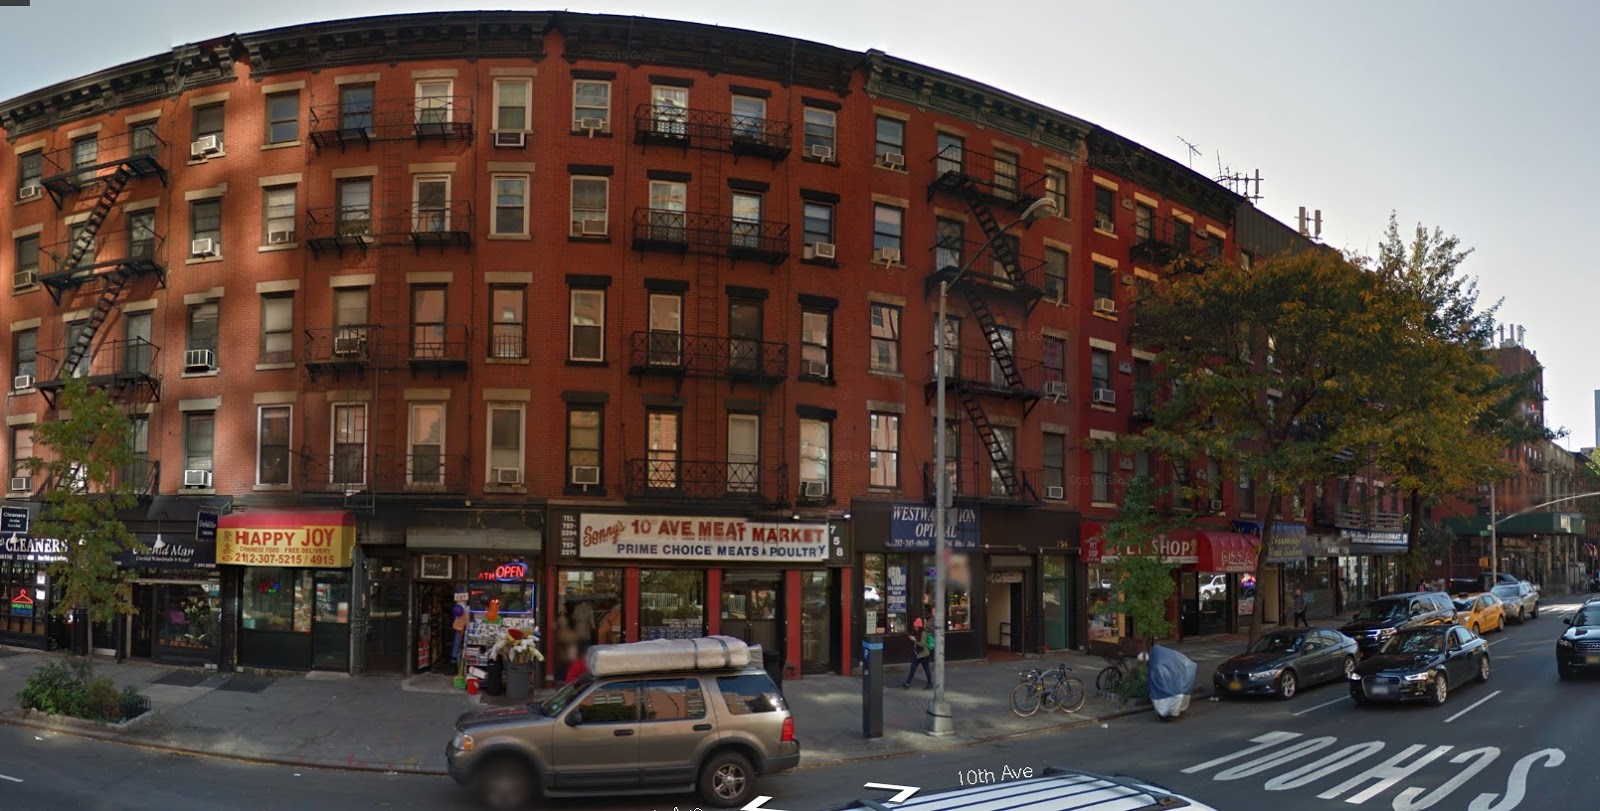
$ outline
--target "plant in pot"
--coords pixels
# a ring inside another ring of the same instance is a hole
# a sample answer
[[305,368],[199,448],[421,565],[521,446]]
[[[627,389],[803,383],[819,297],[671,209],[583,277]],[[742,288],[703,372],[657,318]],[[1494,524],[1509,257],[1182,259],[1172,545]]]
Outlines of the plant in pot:
[[491,652],[492,658],[503,660],[505,671],[506,697],[514,699],[527,699],[531,681],[532,662],[544,660],[539,647],[539,638],[536,632],[511,628],[496,643]]

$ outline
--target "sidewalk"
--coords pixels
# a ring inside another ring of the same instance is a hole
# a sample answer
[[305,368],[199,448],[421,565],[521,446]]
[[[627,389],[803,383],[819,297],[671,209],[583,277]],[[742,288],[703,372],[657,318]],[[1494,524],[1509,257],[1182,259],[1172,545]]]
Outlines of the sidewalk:
[[[154,717],[121,732],[60,729],[23,715],[14,699],[29,675],[48,661],[48,654],[0,648],[0,723],[28,726],[187,753],[310,767],[444,774],[443,750],[457,715],[506,700],[464,695],[441,676],[396,677],[313,674],[275,679],[132,662],[96,662],[96,673],[136,688],[151,699]],[[967,746],[984,741],[1096,723],[1148,710],[1146,703],[1123,706],[1093,693],[1094,677],[1105,664],[1101,658],[1065,651],[1036,658],[1003,662],[948,662],[947,689],[956,735],[933,739],[922,732],[931,690],[898,688],[908,665],[897,661],[887,664],[883,738],[868,740],[861,736],[861,682],[859,677],[824,675],[789,681],[783,686],[803,747],[802,768],[887,755]],[[1009,710],[1009,695],[1023,669],[1053,667],[1063,660],[1091,691],[1083,710],[1070,716],[1057,712],[1020,719]],[[1196,701],[1210,694],[1210,674],[1217,663],[1244,650],[1243,634],[1204,638],[1173,646],[1198,662]],[[1543,599],[1543,608],[1574,601],[1576,596],[1550,594]],[[1338,627],[1340,620],[1314,621],[1318,627]]]

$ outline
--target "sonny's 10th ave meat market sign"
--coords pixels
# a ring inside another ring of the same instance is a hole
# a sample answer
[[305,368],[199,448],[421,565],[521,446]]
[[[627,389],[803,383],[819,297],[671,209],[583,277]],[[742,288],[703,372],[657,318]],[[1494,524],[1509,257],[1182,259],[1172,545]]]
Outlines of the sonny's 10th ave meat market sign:
[[720,560],[758,562],[827,561],[830,539],[826,523],[784,523],[753,521],[735,517],[709,517],[583,514],[580,523],[580,556],[592,558],[641,558],[663,560]]

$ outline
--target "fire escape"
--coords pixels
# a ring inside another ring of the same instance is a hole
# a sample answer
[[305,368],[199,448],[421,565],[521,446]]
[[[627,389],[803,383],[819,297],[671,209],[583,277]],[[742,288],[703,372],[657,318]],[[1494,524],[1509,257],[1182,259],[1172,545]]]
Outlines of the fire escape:
[[[165,186],[168,176],[161,157],[166,145],[148,124],[109,138],[88,137],[46,155],[46,173],[40,184],[60,210],[70,196],[98,190],[94,205],[80,221],[71,225],[70,239],[42,250],[49,256],[48,270],[37,279],[59,307],[67,297],[94,290],[98,294],[86,317],[68,324],[65,346],[39,352],[39,379],[32,382],[53,410],[69,379],[83,379],[90,387],[105,388],[116,401],[130,403],[159,401],[160,381],[154,362],[159,349],[145,336],[128,335],[123,341],[95,342],[100,330],[116,309],[125,291],[138,280],[149,277],[164,288],[166,272],[160,236],[156,232],[154,215],[136,218],[130,214],[127,230],[101,234],[123,192],[133,181],[155,177]],[[158,463],[140,458],[126,470],[117,472],[118,481],[143,497],[154,495],[159,484]],[[83,487],[82,470],[74,464],[56,473],[55,487]]]
[[[955,281],[953,292],[962,296],[987,345],[987,351],[967,354],[947,349],[943,359],[930,352],[930,377],[926,398],[931,403],[936,391],[937,364],[944,364],[948,389],[952,389],[989,461],[989,486],[981,487],[980,465],[962,471],[959,459],[950,491],[957,497],[1005,505],[1033,506],[1042,502],[1036,486],[1037,472],[1018,468],[1014,434],[1009,448],[985,407],[984,398],[1021,402],[1024,420],[1045,393],[1042,362],[1018,358],[1012,336],[997,320],[990,302],[1019,305],[1028,313],[1043,296],[1043,262],[1022,255],[1015,240],[997,218],[997,209],[1019,214],[1044,194],[1044,174],[1024,169],[1007,159],[967,151],[958,146],[948,146],[933,158],[935,173],[927,194],[930,202],[941,192],[962,199],[983,231],[987,242],[977,245],[992,259],[987,267],[982,260]],[[975,247],[956,237],[944,237],[935,245],[933,267],[925,286],[930,295],[957,274]],[[934,493],[935,474],[930,465],[924,471],[925,492]]]

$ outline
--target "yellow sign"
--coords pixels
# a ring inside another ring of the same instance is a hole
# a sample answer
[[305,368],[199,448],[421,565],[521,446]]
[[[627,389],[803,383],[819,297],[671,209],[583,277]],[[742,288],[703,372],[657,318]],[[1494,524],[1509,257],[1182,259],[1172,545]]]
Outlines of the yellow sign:
[[354,526],[309,526],[286,528],[243,528],[223,527],[218,530],[217,564],[230,565],[341,568],[350,567],[355,538]]

